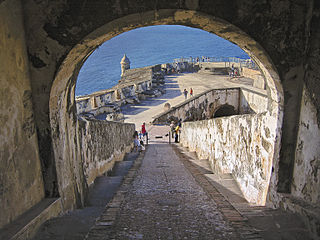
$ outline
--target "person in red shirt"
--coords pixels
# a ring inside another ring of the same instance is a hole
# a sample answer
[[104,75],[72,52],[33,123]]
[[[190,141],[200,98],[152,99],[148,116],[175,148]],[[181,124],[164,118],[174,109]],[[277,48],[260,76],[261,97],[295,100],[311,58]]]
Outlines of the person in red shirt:
[[145,122],[144,122],[141,127],[141,132],[144,138],[146,135],[147,137],[147,133],[146,129]]
[[193,95],[193,90],[194,89],[190,88],[190,97],[194,96]]

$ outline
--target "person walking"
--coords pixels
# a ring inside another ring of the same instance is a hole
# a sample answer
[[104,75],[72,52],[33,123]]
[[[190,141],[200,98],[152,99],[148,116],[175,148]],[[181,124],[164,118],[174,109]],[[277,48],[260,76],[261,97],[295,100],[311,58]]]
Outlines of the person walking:
[[178,143],[179,141],[179,134],[180,128],[178,124],[175,129],[175,143]]
[[188,92],[185,88],[183,92],[184,94],[186,100],[187,98]]
[[148,137],[147,134],[145,122],[144,122],[141,127],[141,132],[143,136],[145,139],[146,141]]
[[133,136],[134,140],[134,149],[137,153],[139,151],[140,143],[139,139],[138,138],[138,133],[139,132],[135,131]]
[[171,121],[170,127],[171,133],[171,137],[174,138],[175,130],[175,122],[173,121]]
[[190,88],[190,97],[193,97],[193,90],[194,89]]

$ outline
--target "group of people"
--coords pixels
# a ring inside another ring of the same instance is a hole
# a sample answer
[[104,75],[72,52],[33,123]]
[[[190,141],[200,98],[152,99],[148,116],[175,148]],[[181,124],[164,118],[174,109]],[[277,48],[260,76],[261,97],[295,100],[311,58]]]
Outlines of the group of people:
[[144,141],[147,141],[148,139],[148,134],[146,130],[146,125],[144,122],[141,127],[141,131],[135,131],[133,136],[134,140],[134,150],[136,151],[140,151],[145,150],[145,146]]
[[237,77],[239,74],[237,68],[234,67],[234,64],[232,64],[231,71],[229,74],[230,74],[230,77]]
[[182,121],[182,119],[181,119],[176,123],[173,121],[172,120],[170,126],[171,134],[172,138],[174,138],[176,143],[180,142],[179,141],[180,130]]
[[[188,93],[188,90],[184,89],[183,94],[184,92],[185,99],[187,99]],[[190,88],[190,92],[189,93],[190,93],[190,97],[194,96],[193,95],[193,90],[194,89]]]

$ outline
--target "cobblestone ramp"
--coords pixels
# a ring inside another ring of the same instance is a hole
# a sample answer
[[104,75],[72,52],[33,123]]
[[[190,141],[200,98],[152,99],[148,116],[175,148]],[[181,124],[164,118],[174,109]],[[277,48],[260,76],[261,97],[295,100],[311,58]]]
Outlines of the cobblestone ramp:
[[[153,143],[148,147],[142,162],[142,157],[138,158],[129,172],[120,189],[114,197],[106,207],[103,213],[88,234],[86,238],[91,240],[102,239],[242,239],[237,229],[219,210],[217,204],[197,182],[190,172],[185,168],[182,162],[169,144]],[[227,205],[224,212],[232,212],[228,215],[236,222],[240,222],[244,220],[237,211],[233,212]],[[250,235],[251,239],[261,239],[257,236]],[[225,204],[223,198],[218,204]],[[246,226],[240,225],[243,229]]]

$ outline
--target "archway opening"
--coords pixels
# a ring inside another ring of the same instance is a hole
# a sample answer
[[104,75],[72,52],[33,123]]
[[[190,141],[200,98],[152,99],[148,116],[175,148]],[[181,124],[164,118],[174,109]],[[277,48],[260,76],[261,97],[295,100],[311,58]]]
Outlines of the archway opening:
[[[53,142],[57,172],[61,172],[66,162],[72,162],[76,164],[80,164],[82,160],[79,142],[79,133],[77,132],[78,124],[75,107],[75,84],[79,71],[85,60],[96,48],[104,42],[122,33],[139,27],[146,26],[169,24],[182,25],[199,28],[218,35],[233,42],[246,51],[251,58],[256,62],[265,76],[268,94],[268,103],[266,116],[268,120],[269,138],[273,140],[269,153],[267,171],[265,178],[270,181],[272,167],[277,166],[280,146],[282,117],[283,94],[279,78],[268,55],[260,45],[246,34],[236,27],[228,23],[199,12],[179,10],[158,10],[156,17],[153,12],[148,12],[141,14],[135,14],[118,19],[108,23],[90,34],[80,43],[71,50],[60,68],[57,74],[52,87],[50,101],[50,117]],[[83,193],[85,190],[78,185],[78,192]],[[263,197],[265,200],[268,189],[263,192]],[[60,179],[58,184],[65,181]],[[277,179],[276,174],[274,183]],[[276,189],[272,186],[273,191]]]
[[228,104],[226,104],[221,106],[215,111],[214,115],[213,113],[213,118],[228,116],[236,115],[237,113],[234,108],[234,107]]
[[[94,117],[101,120],[122,120],[126,122],[135,121],[134,116],[138,114],[145,114],[149,117],[153,114],[148,112],[149,108],[160,107],[157,114],[164,108],[159,106],[168,101],[172,107],[184,101],[182,96],[183,88],[188,88],[188,97],[192,97],[194,92],[200,95],[203,91],[223,86],[222,82],[232,79],[231,84],[241,83],[243,78],[235,78],[241,75],[236,73],[243,67],[252,69],[252,61],[246,53],[238,46],[216,35],[200,29],[177,25],[159,25],[139,28],[120,34],[104,43],[89,56],[81,68],[77,79],[76,94],[77,110],[78,114]],[[196,73],[206,73],[206,69],[211,70],[207,76],[203,74],[201,79],[197,74],[181,79],[175,76],[178,72],[183,74]],[[151,96],[157,96],[150,105],[138,103]],[[122,105],[130,105],[137,104],[136,109],[128,106],[126,108]],[[131,111],[123,117],[124,110]],[[189,120],[202,118],[190,116]],[[126,70],[122,68],[125,62]],[[147,123],[152,119],[146,119]],[[195,80],[190,81],[191,77]]]

